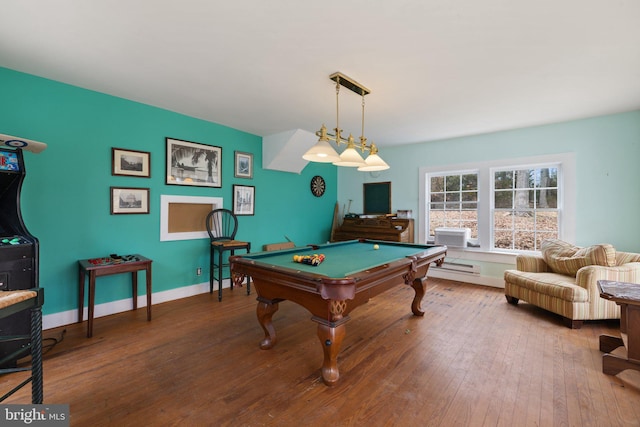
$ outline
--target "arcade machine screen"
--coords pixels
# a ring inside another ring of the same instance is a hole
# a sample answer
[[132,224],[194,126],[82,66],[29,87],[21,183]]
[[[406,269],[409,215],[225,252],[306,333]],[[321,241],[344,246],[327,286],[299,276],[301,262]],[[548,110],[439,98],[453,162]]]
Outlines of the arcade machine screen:
[[17,152],[0,149],[0,171],[5,172],[14,172],[19,173],[21,169],[19,160]]

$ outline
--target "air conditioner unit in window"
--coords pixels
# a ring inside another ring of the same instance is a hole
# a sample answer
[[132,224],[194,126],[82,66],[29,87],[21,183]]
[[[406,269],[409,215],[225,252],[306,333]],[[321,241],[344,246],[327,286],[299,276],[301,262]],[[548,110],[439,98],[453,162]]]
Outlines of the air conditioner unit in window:
[[470,238],[470,234],[471,230],[468,228],[458,228],[440,227],[435,229],[435,245],[445,245],[451,247],[466,247],[467,243]]

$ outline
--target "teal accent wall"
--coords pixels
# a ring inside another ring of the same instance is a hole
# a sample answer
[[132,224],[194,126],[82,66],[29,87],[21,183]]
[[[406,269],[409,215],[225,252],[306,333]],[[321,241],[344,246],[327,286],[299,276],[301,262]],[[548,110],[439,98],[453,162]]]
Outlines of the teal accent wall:
[[586,119],[472,136],[381,149],[380,155],[392,167],[376,176],[358,173],[341,167],[338,172],[338,199],[341,207],[348,206],[350,199],[353,213],[362,213],[362,183],[392,181],[392,207],[394,211],[400,209],[411,209],[417,223],[419,210],[419,168],[424,167],[460,164],[498,159],[511,159],[559,153],[575,153],[576,161],[577,187],[575,191],[577,209],[576,228],[576,244],[583,246],[599,243],[612,243],[618,250],[640,252],[640,190],[638,184],[640,180],[640,111],[629,112]]
[[[150,106],[6,69],[0,67],[0,132],[47,143],[49,147],[40,154],[24,153],[27,172],[21,198],[23,218],[28,230],[40,240],[40,284],[46,291],[45,315],[77,309],[78,291],[77,259],[104,257],[112,253],[127,254],[139,253],[153,260],[153,291],[158,292],[206,282],[209,274],[208,239],[160,242],[160,194],[223,197],[225,207],[232,208],[232,184],[255,185],[255,216],[239,216],[238,239],[251,241],[254,252],[261,249],[263,244],[285,241],[285,235],[299,245],[325,242],[329,239],[337,193],[337,174],[335,166],[311,163],[299,174],[262,169],[262,137]],[[203,188],[165,184],[165,136],[222,147],[222,188]],[[110,215],[110,190],[111,186],[150,188],[150,213],[146,215]],[[151,152],[151,178],[142,178],[111,175],[111,147]],[[129,274],[99,278],[96,295],[96,304],[130,298],[131,294]],[[235,150],[254,153],[254,179],[234,178],[234,154]],[[321,198],[314,197],[310,191],[310,180],[315,175],[323,175],[327,184],[327,191]],[[196,276],[196,267],[203,267],[203,276]],[[140,284],[140,294],[145,292]]]

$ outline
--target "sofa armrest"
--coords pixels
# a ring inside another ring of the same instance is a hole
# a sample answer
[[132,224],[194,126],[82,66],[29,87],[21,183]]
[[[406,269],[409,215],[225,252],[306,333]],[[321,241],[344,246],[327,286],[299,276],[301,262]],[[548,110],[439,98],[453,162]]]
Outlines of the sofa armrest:
[[618,266],[610,267],[595,265],[586,266],[579,269],[576,275],[576,284],[586,289],[589,293],[591,298],[600,295],[597,283],[598,280],[607,280],[634,283],[640,283],[640,262],[631,262]]
[[540,272],[546,272],[550,271],[546,263],[541,255],[520,254],[516,256],[516,267],[519,271],[539,273]]

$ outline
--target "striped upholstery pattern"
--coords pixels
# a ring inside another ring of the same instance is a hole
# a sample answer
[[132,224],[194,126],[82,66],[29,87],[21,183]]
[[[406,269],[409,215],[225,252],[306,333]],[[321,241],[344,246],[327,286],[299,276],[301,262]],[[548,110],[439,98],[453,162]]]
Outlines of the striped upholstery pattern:
[[625,252],[617,252],[616,255],[616,265],[620,266],[627,263],[638,262],[640,262],[640,254],[631,253]]
[[545,272],[550,271],[547,265],[542,256],[536,255],[530,255],[526,256],[516,256],[516,268],[520,271],[536,273],[541,272]]
[[544,259],[551,271],[562,274],[574,276],[580,268],[590,265],[616,266],[616,252],[614,247],[609,244],[600,244],[582,248],[570,244],[556,239],[550,239],[542,242],[541,247],[541,252]]
[[511,283],[516,283],[521,287],[529,290],[533,293],[537,293],[564,300],[579,302],[587,302],[589,299],[589,295],[586,289],[577,285],[573,278],[557,273],[538,273],[522,272],[515,270],[507,270],[505,273],[505,281]]
[[[594,254],[583,250],[584,257],[591,257],[590,261],[595,261],[578,269],[575,275],[554,272],[542,255],[518,255],[516,259],[516,270],[506,270],[504,274],[506,296],[527,302],[572,320],[620,319],[620,307],[613,302],[600,297],[597,285],[597,280],[611,280],[640,284],[640,254],[612,251],[605,245],[595,245]],[[613,264],[611,266],[597,265],[597,263]],[[579,252],[583,248],[578,248],[573,253]]]

